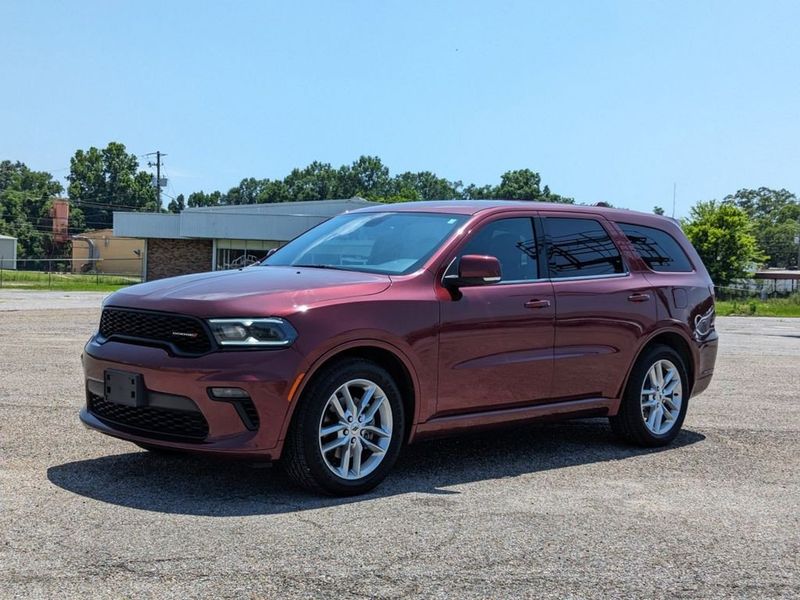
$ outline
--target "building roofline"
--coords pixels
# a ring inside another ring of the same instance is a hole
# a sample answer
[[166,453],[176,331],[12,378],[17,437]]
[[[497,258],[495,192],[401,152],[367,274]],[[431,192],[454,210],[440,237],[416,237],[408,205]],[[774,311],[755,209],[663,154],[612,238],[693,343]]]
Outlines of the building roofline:
[[[342,198],[318,200],[300,201],[287,201],[263,203],[232,204],[197,207],[188,207],[181,212],[223,212],[252,209],[255,210],[264,210],[268,211],[282,209],[288,207],[302,207],[323,206],[333,203],[349,203],[361,205],[372,205],[379,204],[357,196],[350,198]],[[308,214],[301,211],[297,214]]]

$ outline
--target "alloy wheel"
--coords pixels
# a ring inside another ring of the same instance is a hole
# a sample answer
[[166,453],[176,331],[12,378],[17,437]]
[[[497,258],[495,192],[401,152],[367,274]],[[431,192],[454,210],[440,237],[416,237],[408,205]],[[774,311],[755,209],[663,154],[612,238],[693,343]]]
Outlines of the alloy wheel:
[[375,383],[366,379],[353,379],[340,386],[329,398],[322,413],[319,426],[319,445],[323,459],[328,469],[338,477],[349,480],[358,480],[372,473],[383,460],[392,440],[393,426],[393,417],[390,404],[383,390]]
[[641,412],[645,425],[650,432],[656,435],[664,435],[674,427],[680,415],[682,403],[682,385],[680,373],[674,363],[666,359],[662,359],[655,362],[650,368],[645,376],[641,391]]

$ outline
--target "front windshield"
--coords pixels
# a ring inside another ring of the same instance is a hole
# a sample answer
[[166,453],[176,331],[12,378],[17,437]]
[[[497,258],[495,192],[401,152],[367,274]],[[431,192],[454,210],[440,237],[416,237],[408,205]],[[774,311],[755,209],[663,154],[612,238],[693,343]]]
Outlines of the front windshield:
[[322,268],[331,268],[399,275],[409,273],[420,267],[436,250],[468,217],[462,215],[402,212],[366,212],[340,215],[329,220],[299,236],[261,263],[267,266],[302,266]]

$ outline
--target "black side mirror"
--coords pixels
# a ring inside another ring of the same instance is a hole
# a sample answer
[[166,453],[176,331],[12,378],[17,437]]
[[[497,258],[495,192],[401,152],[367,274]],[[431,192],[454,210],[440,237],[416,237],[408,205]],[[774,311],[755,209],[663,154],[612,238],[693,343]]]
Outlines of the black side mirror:
[[461,287],[487,285],[501,281],[501,266],[498,259],[494,256],[476,255],[464,255],[459,261],[457,275],[449,275],[444,278],[445,285],[456,288]]

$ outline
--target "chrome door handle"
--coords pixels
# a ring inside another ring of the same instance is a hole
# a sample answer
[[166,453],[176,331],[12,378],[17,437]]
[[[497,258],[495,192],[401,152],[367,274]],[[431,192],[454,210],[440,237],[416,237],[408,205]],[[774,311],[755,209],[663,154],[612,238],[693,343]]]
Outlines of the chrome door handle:
[[644,293],[634,293],[629,295],[627,299],[632,302],[645,302],[650,300],[650,294]]
[[536,308],[548,308],[551,304],[549,300],[543,299],[545,300],[531,300],[525,303],[524,307],[533,309]]

